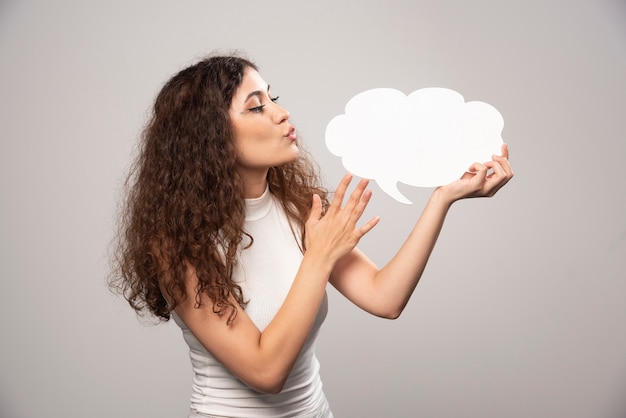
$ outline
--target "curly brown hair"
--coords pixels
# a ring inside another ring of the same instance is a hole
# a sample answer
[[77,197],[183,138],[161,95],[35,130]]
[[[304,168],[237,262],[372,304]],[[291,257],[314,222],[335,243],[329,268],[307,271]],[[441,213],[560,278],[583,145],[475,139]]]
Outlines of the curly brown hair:
[[[243,183],[237,171],[232,125],[229,116],[230,104],[247,68],[258,69],[251,61],[236,55],[223,56],[215,55],[206,58],[174,75],[164,86],[156,98],[151,117],[141,136],[138,152],[126,180],[112,263],[113,267],[109,282],[111,289],[123,295],[139,316],[147,312],[164,321],[169,320],[171,311],[187,297],[185,283],[188,267],[193,267],[198,279],[194,306],[200,307],[202,294],[208,295],[213,304],[213,311],[221,316],[228,313],[227,323],[231,323],[246,302],[241,288],[232,278],[233,270],[244,234],[245,208]],[[305,151],[298,159],[282,166],[270,168],[267,179],[270,192],[278,198],[287,214],[301,232],[300,240],[304,244],[304,223],[309,213],[313,193],[318,194],[327,204],[327,191],[321,186],[317,170]],[[162,294],[160,284],[165,284],[170,305]]]

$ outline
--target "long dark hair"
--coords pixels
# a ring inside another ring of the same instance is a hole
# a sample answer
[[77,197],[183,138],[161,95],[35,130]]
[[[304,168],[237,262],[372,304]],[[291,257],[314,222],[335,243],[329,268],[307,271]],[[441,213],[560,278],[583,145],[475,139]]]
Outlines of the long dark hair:
[[[201,294],[207,295],[213,303],[213,311],[220,315],[228,314],[227,322],[232,323],[239,308],[246,306],[241,287],[232,278],[236,257],[244,235],[245,207],[242,181],[236,169],[236,156],[229,112],[230,104],[247,68],[257,68],[251,61],[237,55],[221,56],[208,57],[174,75],[164,86],[156,98],[150,120],[142,134],[138,154],[127,177],[112,262],[113,268],[109,283],[111,288],[125,297],[138,314],[149,313],[163,320],[169,320],[171,311],[188,296],[185,285],[186,275],[191,266],[199,279],[195,297],[196,308],[200,306]],[[316,168],[304,151],[296,161],[268,170],[269,191],[278,198],[288,215],[304,234],[304,223],[308,215],[313,193],[317,193],[327,203],[327,191],[321,187]],[[160,288],[164,283],[170,304],[164,298]]]

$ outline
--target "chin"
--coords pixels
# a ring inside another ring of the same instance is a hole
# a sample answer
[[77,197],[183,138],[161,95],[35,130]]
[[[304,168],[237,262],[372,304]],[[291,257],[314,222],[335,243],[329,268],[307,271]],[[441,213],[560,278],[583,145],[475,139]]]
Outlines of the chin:
[[300,150],[294,143],[293,151],[291,155],[291,157],[288,162],[292,162],[296,160],[300,157]]
[[273,166],[279,166],[291,163],[295,161],[299,158],[301,153],[299,148],[294,143],[287,151],[283,150],[276,154],[276,164]]

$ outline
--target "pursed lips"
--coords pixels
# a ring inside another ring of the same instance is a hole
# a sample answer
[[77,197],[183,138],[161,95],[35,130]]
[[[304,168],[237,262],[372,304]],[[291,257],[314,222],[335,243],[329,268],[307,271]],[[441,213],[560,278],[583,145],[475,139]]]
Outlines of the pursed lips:
[[295,127],[293,126],[291,126],[287,133],[284,136],[293,141],[295,141],[297,137],[295,131]]

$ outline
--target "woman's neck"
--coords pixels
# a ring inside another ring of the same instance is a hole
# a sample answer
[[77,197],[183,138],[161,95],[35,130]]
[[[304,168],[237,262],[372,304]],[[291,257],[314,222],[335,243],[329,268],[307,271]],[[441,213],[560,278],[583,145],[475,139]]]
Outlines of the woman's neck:
[[248,199],[252,199],[260,197],[265,191],[267,187],[267,176],[268,170],[262,171],[258,171],[240,170],[240,174],[242,179],[244,183],[244,198]]

